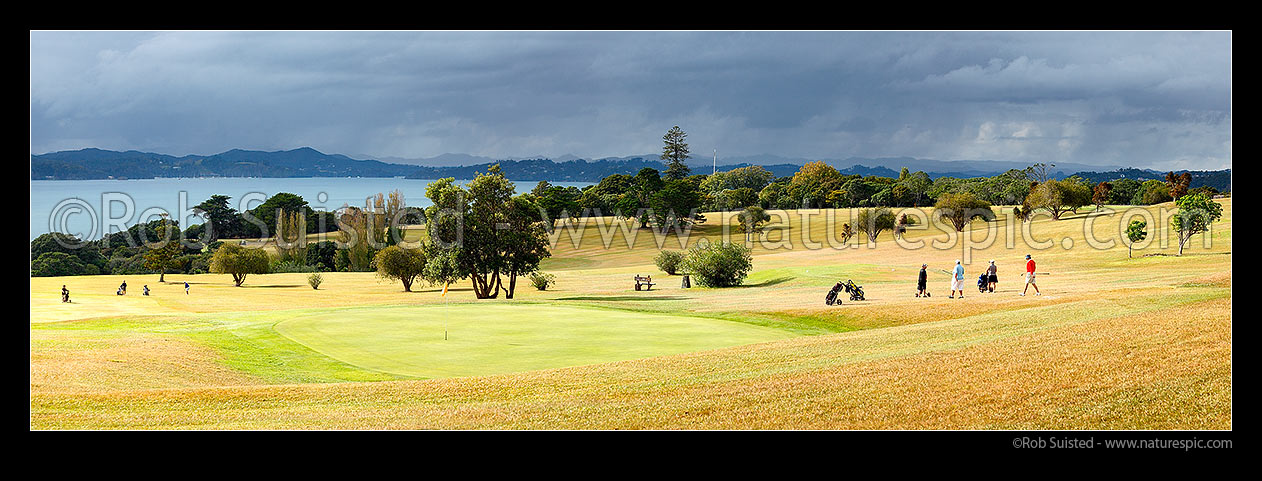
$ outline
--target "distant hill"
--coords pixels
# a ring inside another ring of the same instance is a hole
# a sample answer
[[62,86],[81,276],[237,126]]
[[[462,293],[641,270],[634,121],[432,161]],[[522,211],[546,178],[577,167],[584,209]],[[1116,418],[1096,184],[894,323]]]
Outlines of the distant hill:
[[[1142,182],[1148,180],[1164,180],[1166,174],[1170,171],[1161,171],[1146,169],[1127,168],[1103,172],[1091,171],[1078,172],[1074,174],[1089,181],[1094,184],[1104,181],[1110,182],[1125,178],[1133,179]],[[1221,192],[1229,192],[1231,188],[1231,169],[1215,171],[1190,171],[1186,170],[1172,171],[1177,175],[1186,172],[1191,173],[1191,181],[1188,188],[1195,188],[1203,186],[1210,186]]]
[[597,182],[605,177],[615,174],[634,174],[645,167],[663,170],[665,165],[656,158],[635,157],[627,160],[603,160],[591,162],[581,159],[564,162],[556,162],[549,159],[503,160],[488,162],[474,165],[447,167],[413,167],[413,172],[406,176],[410,179],[433,179],[449,177],[460,179],[473,179],[478,172],[485,173],[491,165],[498,164],[506,177],[515,181],[535,181],[544,180],[556,182]]
[[57,152],[31,156],[31,180],[53,179],[66,180],[122,178],[192,177],[386,177],[403,176],[415,170],[415,166],[391,164],[374,160],[356,160],[340,154],[325,154],[308,147],[298,149],[272,152],[254,151],[236,149],[209,156],[190,155],[181,157],[136,151],[120,152],[96,149]]
[[[468,180],[497,162],[508,178],[517,181],[555,181],[596,182],[611,174],[633,174],[646,167],[665,170],[657,154],[638,155],[587,160],[569,154],[552,160],[544,157],[495,159],[464,154],[446,154],[426,159],[359,160],[340,154],[326,154],[308,147],[271,152],[235,149],[208,156],[197,155],[175,156],[131,150],[120,152],[93,148],[31,155],[31,180],[181,177],[403,177],[418,179],[452,177]],[[852,157],[844,160],[822,160],[847,175],[896,177],[901,168],[926,172],[931,178],[992,176],[1009,170],[1027,167],[1027,163],[1004,161],[941,161],[908,157],[870,158]],[[1165,172],[1064,163],[1055,165],[1050,175],[1065,179],[1072,171],[1085,178],[1108,180],[1129,176],[1143,180],[1164,177]],[[717,167],[720,172],[753,165],[763,166],[777,177],[791,176],[812,159],[760,155],[725,158]],[[1193,186],[1210,185],[1224,192],[1230,187],[1230,169],[1223,171],[1193,171]],[[704,174],[712,171],[711,159],[698,156],[688,161],[693,173]]]

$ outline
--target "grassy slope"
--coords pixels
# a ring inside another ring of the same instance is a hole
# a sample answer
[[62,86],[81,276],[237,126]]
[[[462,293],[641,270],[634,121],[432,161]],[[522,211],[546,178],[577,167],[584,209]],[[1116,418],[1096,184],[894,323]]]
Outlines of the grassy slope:
[[[806,250],[796,229],[794,249],[756,250],[751,286],[737,289],[677,289],[678,278],[658,277],[661,290],[634,294],[628,287],[630,275],[652,273],[653,236],[639,236],[633,249],[601,250],[599,231],[588,231],[579,249],[562,241],[549,264],[560,282],[556,291],[518,291],[522,300],[729,318],[811,334],[859,330],[699,353],[513,375],[431,381],[244,387],[239,384],[349,380],[355,369],[307,351],[262,326],[238,339],[271,338],[273,342],[244,352],[218,351],[229,360],[267,358],[276,349],[298,355],[238,370],[253,374],[250,381],[223,382],[225,389],[178,383],[137,385],[174,390],[139,391],[117,381],[71,396],[36,378],[37,355],[56,366],[59,355],[36,343],[59,341],[63,327],[104,321],[59,322],[32,328],[32,426],[47,427],[677,427],[1230,427],[1230,280],[1231,200],[1226,200],[1224,221],[1215,225],[1211,250],[1196,244],[1182,258],[1158,256],[1126,260],[1124,244],[1104,250],[1085,249],[1084,216],[1053,222],[1042,218],[1028,225],[1037,239],[1073,239],[1075,248],[1030,249],[1019,228],[1009,237],[1001,220],[999,240],[972,258],[970,276],[992,257],[1000,267],[1000,293],[946,300],[946,275],[931,270],[932,300],[909,296],[920,262],[945,270],[964,253],[958,249],[909,251],[891,243],[887,232],[875,248]],[[252,276],[246,288],[232,288],[224,276],[193,276],[195,295],[160,293],[146,310],[181,320],[193,313],[232,318],[231,310],[275,310],[295,307],[437,303],[435,290],[406,294],[365,274],[326,275],[332,288],[312,291],[295,275]],[[118,279],[103,275],[96,278],[32,279],[32,322],[114,314],[112,293],[86,313],[64,305],[45,311],[34,302],[70,281],[111,293]],[[864,284],[870,301],[830,308],[821,303],[827,286],[846,277]],[[1019,258],[1029,251],[1040,262],[1042,297],[1017,297]],[[1099,238],[1116,231],[1119,218],[1105,216],[1090,224]],[[1172,254],[1176,246],[1152,244],[1135,254]],[[160,413],[197,405],[197,419]],[[224,336],[222,329],[206,329],[198,335],[208,339]],[[910,241],[946,236],[912,231]],[[109,335],[136,335],[133,328],[117,328]],[[823,239],[824,228],[814,224],[812,238]],[[962,371],[952,366],[967,360],[974,368]],[[718,235],[713,225],[698,233]],[[1149,228],[1158,242],[1165,232]]]

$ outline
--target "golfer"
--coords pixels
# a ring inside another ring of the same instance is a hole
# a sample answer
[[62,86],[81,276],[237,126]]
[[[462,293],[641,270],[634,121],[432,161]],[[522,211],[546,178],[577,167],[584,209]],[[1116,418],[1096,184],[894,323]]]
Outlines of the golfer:
[[964,296],[963,284],[965,271],[960,260],[956,260],[956,265],[955,267],[951,285],[951,293],[949,298],[955,298],[954,294],[958,289],[961,300]]
[[1034,287],[1036,291],[1036,296],[1041,296],[1039,289],[1035,282],[1035,272],[1036,264],[1029,254],[1025,255],[1026,263],[1026,284],[1024,289],[1020,296],[1025,296],[1030,286]]
[[930,296],[927,290],[927,265],[923,263],[918,275],[917,290],[916,297],[928,297]]
[[69,293],[69,292],[67,288],[64,284],[61,290],[62,297],[62,301],[63,303],[67,302],[70,302]]
[[989,265],[986,272],[988,279],[988,291],[993,293],[997,285],[998,280],[997,277],[997,267],[994,260],[990,260]]
[[189,293],[189,289],[190,287],[188,283],[186,282],[184,282],[184,286],[187,296]]

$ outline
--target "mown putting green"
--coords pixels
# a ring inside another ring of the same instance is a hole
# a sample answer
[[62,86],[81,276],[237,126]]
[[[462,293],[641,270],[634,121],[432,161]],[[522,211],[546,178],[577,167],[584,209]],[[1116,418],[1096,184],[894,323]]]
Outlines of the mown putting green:
[[[409,306],[352,308],[312,314],[278,323],[274,329],[287,337],[325,355],[355,366],[391,374],[423,378],[438,378],[489,375],[644,358],[727,347],[794,337],[792,333],[777,329],[709,318],[542,304],[528,306],[472,304],[444,306]],[[444,319],[448,336],[444,340]]]

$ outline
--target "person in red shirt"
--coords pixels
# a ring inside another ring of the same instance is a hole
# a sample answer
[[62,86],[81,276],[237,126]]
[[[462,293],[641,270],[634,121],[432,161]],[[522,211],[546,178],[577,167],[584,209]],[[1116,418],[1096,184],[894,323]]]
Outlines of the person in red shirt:
[[1036,292],[1036,296],[1040,296],[1041,294],[1035,282],[1035,272],[1036,264],[1029,254],[1025,255],[1026,263],[1026,283],[1025,288],[1020,295],[1024,297],[1030,286],[1034,286]]

